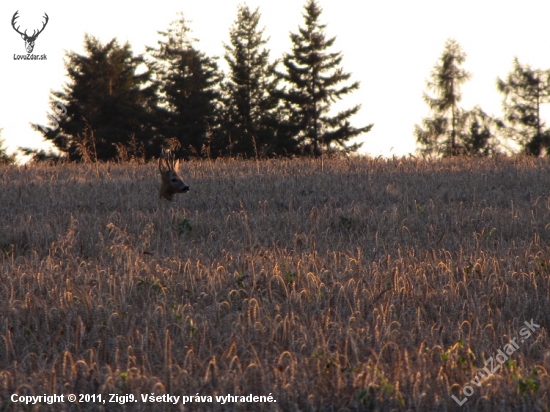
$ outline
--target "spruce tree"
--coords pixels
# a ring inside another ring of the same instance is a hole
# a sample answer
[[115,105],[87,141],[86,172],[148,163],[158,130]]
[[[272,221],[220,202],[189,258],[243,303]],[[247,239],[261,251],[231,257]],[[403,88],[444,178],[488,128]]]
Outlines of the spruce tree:
[[450,38],[446,43],[444,51],[439,61],[434,68],[431,75],[431,80],[427,81],[428,89],[436,94],[436,98],[424,93],[424,100],[434,113],[434,117],[422,119],[422,126],[415,126],[415,134],[418,142],[421,146],[421,153],[434,153],[449,156],[460,154],[461,150],[459,137],[464,128],[467,115],[458,105],[461,99],[460,86],[470,78],[470,74],[459,67],[464,61],[466,56],[457,42]]
[[368,131],[372,128],[372,124],[364,127],[356,128],[350,125],[349,119],[360,110],[360,104],[331,116],[330,112],[331,104],[351,92],[359,88],[359,83],[355,82],[346,86],[338,87],[338,85],[350,79],[350,74],[344,72],[340,66],[342,59],[342,53],[327,51],[333,46],[335,38],[326,39],[324,32],[325,26],[318,21],[322,11],[315,0],[308,0],[304,12],[305,27],[300,27],[298,33],[291,33],[290,37],[293,45],[292,52],[283,57],[284,72],[277,71],[277,76],[288,85],[276,94],[282,101],[286,110],[285,121],[279,126],[280,134],[284,136],[293,136],[304,153],[318,156],[325,152],[336,151],[351,152],[357,150],[362,144],[346,145],[350,139]]
[[495,132],[499,126],[499,122],[491,116],[486,114],[478,105],[471,110],[465,113],[464,127],[460,134],[460,144],[461,154],[479,156],[485,156],[494,155],[499,153],[500,142]]
[[503,104],[505,115],[505,119],[508,123],[506,129],[510,137],[522,146],[525,153],[538,156],[545,152],[550,155],[550,130],[545,128],[545,123],[541,115],[542,106],[550,102],[550,71],[536,70],[527,65],[521,65],[516,57],[514,61],[514,68],[505,81],[497,78],[497,88],[504,96]]
[[48,127],[36,124],[32,125],[34,129],[43,133],[45,140],[49,141],[70,160],[82,160],[90,157],[93,161],[115,159],[117,155],[117,145],[128,146],[132,139],[137,140],[143,147],[146,153],[150,152],[155,143],[154,139],[156,95],[155,86],[150,83],[150,72],[146,70],[138,73],[138,68],[144,68],[144,59],[140,56],[134,56],[129,44],[119,45],[115,38],[105,45],[95,38],[86,34],[84,44],[86,55],[81,55],[68,51],[65,66],[70,80],[61,91],[52,92],[50,122]]
[[223,139],[226,143],[225,152],[233,155],[238,154],[248,157],[264,155],[284,154],[284,147],[276,136],[276,116],[277,100],[273,95],[276,88],[277,80],[274,75],[273,65],[269,63],[269,50],[264,48],[267,42],[263,37],[264,30],[258,28],[260,16],[258,9],[251,11],[247,5],[238,7],[238,17],[230,31],[230,45],[225,45],[225,58],[229,66],[230,72],[227,80],[224,85],[224,135]]
[[[16,154],[14,153],[10,155],[7,153],[7,149],[4,147],[4,143],[5,143],[4,139],[0,138],[0,165],[13,164],[15,164],[16,160]],[[1,133],[2,129],[0,129]]]
[[219,112],[218,108],[220,99],[218,88],[221,78],[215,59],[207,57],[193,46],[195,39],[190,37],[190,29],[184,17],[181,13],[177,21],[172,22],[166,32],[157,32],[163,38],[158,41],[158,47],[147,49],[154,59],[151,65],[156,77],[160,92],[160,115],[163,121],[158,133],[165,139],[177,139],[181,145],[176,155],[190,156],[188,155],[209,156],[212,137],[217,131],[219,120]]

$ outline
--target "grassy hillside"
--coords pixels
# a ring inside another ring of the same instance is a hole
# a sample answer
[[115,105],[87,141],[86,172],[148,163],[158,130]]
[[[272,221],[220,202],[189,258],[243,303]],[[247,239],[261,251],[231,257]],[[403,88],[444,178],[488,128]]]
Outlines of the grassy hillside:
[[[44,404],[40,410],[182,410],[183,404],[142,403],[141,394],[192,396],[184,410],[306,411],[311,410],[546,410],[549,399],[550,348],[547,329],[550,321],[550,168],[546,159],[520,158],[424,160],[306,160],[191,162],[182,165],[182,174],[191,191],[170,203],[158,199],[159,176],[156,165],[73,165],[0,168],[0,384],[1,410],[19,410],[23,405],[7,402],[13,394],[102,394],[106,403]],[[215,395],[272,396],[277,402],[217,402]],[[131,394],[140,402],[110,404],[108,394]],[[497,369],[486,381],[479,374],[492,358]],[[524,322],[539,324],[528,329]]]

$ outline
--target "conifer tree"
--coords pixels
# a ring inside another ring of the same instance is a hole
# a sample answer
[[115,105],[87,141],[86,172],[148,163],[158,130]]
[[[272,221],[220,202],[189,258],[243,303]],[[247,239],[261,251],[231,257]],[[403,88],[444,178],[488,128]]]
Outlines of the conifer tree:
[[129,44],[119,45],[115,38],[103,46],[98,39],[86,34],[84,44],[86,55],[81,55],[68,51],[65,66],[70,80],[61,91],[52,92],[51,107],[53,112],[48,127],[36,124],[32,125],[34,129],[43,133],[45,140],[49,141],[70,160],[82,160],[89,156],[93,161],[115,159],[117,155],[117,145],[128,145],[131,139],[137,140],[143,147],[146,153],[150,153],[151,149],[155,144],[154,133],[155,121],[154,110],[157,102],[155,86],[149,82],[151,73],[147,70],[137,73],[138,68],[144,67],[144,59],[140,56],[134,56]]
[[148,52],[153,56],[154,60],[151,64],[159,86],[160,94],[160,114],[162,121],[162,125],[159,129],[160,135],[166,139],[176,138],[181,143],[177,155],[185,155],[209,156],[211,143],[219,121],[219,112],[218,108],[220,97],[218,86],[221,80],[221,76],[214,58],[209,58],[195,48],[193,44],[196,40],[190,37],[190,27],[181,13],[179,19],[171,23],[166,32],[158,31],[162,39],[158,41],[158,48],[147,48]]
[[495,132],[500,125],[498,121],[491,116],[486,114],[478,105],[471,110],[465,113],[464,126],[459,135],[460,141],[460,153],[465,155],[484,156],[494,155],[499,153],[500,142]]
[[420,151],[424,153],[435,153],[450,156],[461,154],[459,135],[463,132],[467,114],[458,105],[461,99],[460,86],[470,78],[470,74],[459,67],[464,61],[466,56],[457,42],[450,38],[446,43],[444,51],[439,61],[434,68],[431,75],[431,80],[427,81],[428,89],[436,93],[436,98],[424,93],[424,100],[434,112],[434,117],[422,119],[423,127],[416,125],[415,130],[417,141],[421,146]]
[[335,38],[326,39],[324,32],[325,26],[318,21],[322,11],[315,0],[308,0],[304,10],[305,27],[300,27],[298,32],[290,35],[293,46],[291,52],[283,57],[284,72],[277,71],[277,76],[289,86],[278,91],[277,95],[282,101],[286,110],[285,119],[279,127],[281,135],[291,135],[296,139],[297,143],[306,154],[320,155],[324,152],[336,151],[351,152],[357,150],[362,144],[346,145],[350,139],[370,130],[372,125],[356,128],[350,124],[349,119],[360,110],[360,104],[331,116],[329,112],[332,103],[358,88],[360,83],[356,82],[346,86],[338,87],[338,85],[350,79],[350,74],[344,72],[340,66],[342,59],[342,53],[327,51],[333,46]]
[[545,123],[541,115],[542,106],[550,102],[550,71],[536,70],[527,65],[521,65],[516,57],[514,61],[514,68],[505,81],[497,78],[497,88],[504,96],[503,104],[505,115],[505,119],[508,123],[506,129],[510,137],[521,145],[525,153],[537,156],[541,155],[544,150],[550,155],[550,130],[545,128]]
[[276,118],[277,99],[273,96],[277,82],[273,71],[274,67],[269,62],[269,50],[264,48],[267,42],[263,37],[264,30],[258,28],[260,14],[258,9],[251,11],[247,5],[238,7],[238,17],[230,31],[230,45],[225,45],[225,58],[229,66],[230,73],[224,85],[224,140],[226,144],[225,151],[232,155],[240,154],[246,157],[252,157],[260,155],[284,154],[284,146],[277,138],[275,126]]
[[[16,160],[16,154],[14,153],[10,155],[7,153],[7,149],[4,147],[4,143],[5,143],[4,139],[0,138],[0,165],[13,164],[15,164]],[[1,133],[2,129],[0,129]]]

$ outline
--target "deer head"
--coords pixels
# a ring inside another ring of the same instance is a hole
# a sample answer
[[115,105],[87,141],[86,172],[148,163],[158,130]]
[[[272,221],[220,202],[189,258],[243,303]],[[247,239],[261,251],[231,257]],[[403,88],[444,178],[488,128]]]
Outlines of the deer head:
[[179,165],[179,160],[175,160],[174,156],[172,152],[163,152],[159,160],[159,170],[161,175],[162,183],[159,192],[159,197],[171,201],[173,200],[173,195],[177,193],[184,193],[189,191],[189,186],[183,182],[183,181],[176,171]]
[[27,35],[27,30],[23,33],[19,31],[19,26],[16,28],[15,26],[16,20],[19,16],[18,15],[18,11],[16,11],[12,18],[12,26],[17,33],[19,33],[24,40],[27,53],[32,53],[36,39],[41,32],[43,31],[49,20],[48,14],[44,13],[45,21],[42,28],[37,32],[33,29],[33,34],[30,36]]

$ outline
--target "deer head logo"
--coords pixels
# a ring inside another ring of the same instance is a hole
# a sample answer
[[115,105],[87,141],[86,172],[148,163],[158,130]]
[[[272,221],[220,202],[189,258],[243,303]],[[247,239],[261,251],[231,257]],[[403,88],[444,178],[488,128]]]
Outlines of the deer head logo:
[[40,33],[44,30],[49,20],[48,14],[44,13],[45,21],[42,28],[37,32],[34,30],[32,35],[30,36],[27,35],[27,30],[24,32],[19,31],[19,26],[16,28],[15,26],[16,20],[19,16],[18,15],[18,11],[16,11],[12,18],[12,26],[17,33],[19,33],[24,40],[27,53],[32,53],[36,39]]

